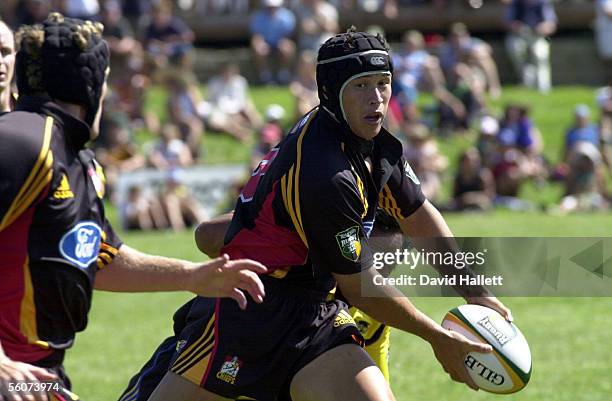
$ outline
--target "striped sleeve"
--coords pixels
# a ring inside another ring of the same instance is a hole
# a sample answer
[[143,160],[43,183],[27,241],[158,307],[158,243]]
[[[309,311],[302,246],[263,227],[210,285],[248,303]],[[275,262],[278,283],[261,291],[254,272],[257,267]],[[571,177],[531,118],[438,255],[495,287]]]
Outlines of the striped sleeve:
[[52,117],[46,117],[42,124],[36,123],[39,118],[35,117],[30,120],[22,118],[25,113],[8,113],[0,118],[0,182],[0,232],[8,227],[39,199],[41,194],[46,191],[52,179],[53,173],[53,154],[51,150],[51,140],[53,128],[53,121]]
[[122,242],[118,236],[113,229],[109,221],[105,219],[103,229],[103,236],[97,260],[97,265],[98,269],[102,269],[112,263],[116,255],[117,255],[122,244]]
[[384,186],[379,196],[379,207],[383,209],[390,215],[394,217],[397,221],[401,221],[416,211],[425,202],[425,197],[421,189],[420,182],[408,163],[402,157],[399,162],[394,168],[391,176],[388,181]]

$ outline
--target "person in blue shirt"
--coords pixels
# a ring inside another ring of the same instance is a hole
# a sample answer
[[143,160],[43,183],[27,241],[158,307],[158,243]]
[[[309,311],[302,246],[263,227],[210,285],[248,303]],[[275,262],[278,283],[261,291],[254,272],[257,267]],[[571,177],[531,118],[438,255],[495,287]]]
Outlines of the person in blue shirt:
[[587,142],[592,144],[596,147],[599,147],[600,143],[599,131],[596,125],[592,124],[590,118],[590,110],[588,106],[584,104],[580,104],[575,107],[574,114],[575,119],[574,123],[566,132],[563,160],[567,162],[569,153],[575,148],[578,143],[583,142]]
[[261,83],[273,83],[274,79],[270,66],[271,59],[278,58],[279,66],[277,77],[279,83],[287,84],[291,77],[290,66],[295,54],[295,44],[292,39],[296,28],[295,16],[291,11],[283,6],[284,0],[261,0],[262,8],[253,14],[250,21],[251,45]]

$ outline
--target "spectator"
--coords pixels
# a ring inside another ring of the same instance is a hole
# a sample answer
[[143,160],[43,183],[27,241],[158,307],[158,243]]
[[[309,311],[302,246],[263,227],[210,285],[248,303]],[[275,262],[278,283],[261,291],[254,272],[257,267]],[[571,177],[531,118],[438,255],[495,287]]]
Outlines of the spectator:
[[495,196],[495,185],[491,171],[482,165],[480,156],[478,150],[474,148],[469,148],[461,154],[457,173],[454,180],[453,193],[453,208],[456,210],[485,210],[490,208]]
[[444,89],[445,79],[441,71],[439,63],[437,58],[428,54],[424,49],[425,42],[422,34],[418,31],[414,30],[409,30],[403,36],[403,48],[394,54],[393,60],[394,64],[396,78],[393,83],[394,87],[393,96],[401,110],[400,120],[404,120],[410,122],[416,122],[418,113],[416,102],[419,90],[424,89],[429,90],[434,93]]
[[575,107],[574,114],[574,123],[566,132],[563,159],[564,162],[568,162],[569,156],[578,143],[587,142],[599,147],[600,142],[598,128],[590,122],[590,110],[588,106],[583,104],[580,104]]
[[291,93],[296,101],[296,106],[293,118],[294,122],[301,116],[302,116],[315,107],[319,105],[318,90],[316,80],[316,54],[310,51],[305,51],[300,54],[297,69],[297,74],[294,78],[289,87]]
[[507,7],[506,20],[508,32],[506,39],[506,45],[508,53],[514,65],[517,74],[525,86],[535,88],[544,93],[548,92],[551,87],[550,46],[547,37],[555,33],[557,18],[551,0],[512,0]]
[[485,114],[480,121],[478,132],[477,147],[480,157],[482,165],[490,169],[492,168],[497,157],[498,145],[497,140],[497,136],[499,129],[499,124],[496,118]]
[[190,55],[193,48],[192,44],[195,38],[194,34],[184,21],[173,14],[172,9],[172,2],[165,0],[161,0],[152,6],[152,17],[144,31],[144,45],[147,52],[154,61],[157,67],[165,67],[169,62],[186,68],[190,68]]
[[437,198],[441,188],[441,184],[440,173],[448,166],[448,160],[439,151],[438,146],[435,140],[431,135],[427,126],[420,124],[410,124],[405,126],[405,134],[408,140],[408,144],[404,148],[404,156],[409,163],[417,177],[419,178],[422,190],[426,197],[434,203]]
[[24,0],[17,9],[17,26],[26,25],[41,24],[47,17],[52,9],[52,5],[50,0]]
[[195,3],[196,10],[199,14],[208,16],[213,15],[218,15],[227,13],[233,15],[247,14],[249,4],[248,0],[200,0]]
[[491,46],[479,39],[471,36],[465,24],[461,23],[453,23],[450,28],[448,39],[442,46],[440,50],[440,63],[447,78],[451,76],[455,68],[458,63],[464,63],[468,65],[473,73],[482,76],[483,85],[492,97],[497,98],[501,93],[501,87],[497,67],[493,59]]
[[182,140],[187,143],[193,157],[196,158],[200,155],[200,149],[204,127],[203,122],[198,111],[198,106],[202,101],[202,97],[196,80],[194,76],[188,76],[180,71],[172,70],[167,73],[165,80],[166,86],[168,90],[168,101],[167,103],[169,120],[178,127],[180,131]]
[[113,76],[117,77],[121,77],[126,73],[126,69],[139,70],[142,66],[142,48],[139,42],[135,40],[133,32],[128,20],[123,17],[120,4],[117,0],[107,0],[104,4],[102,15],[102,22],[104,25],[104,38],[107,42],[111,51],[111,71]]
[[589,142],[578,142],[568,156],[569,168],[569,173],[565,182],[565,194],[560,203],[560,210],[563,212],[596,210],[603,210],[608,208],[610,204],[610,197],[606,190],[605,185],[603,166],[601,155],[596,146]]
[[296,28],[295,17],[291,11],[283,6],[284,0],[261,0],[261,8],[252,15],[250,23],[251,41],[251,47],[253,51],[260,82],[268,84],[275,82],[270,65],[272,60],[279,59],[279,67],[277,75],[278,82],[282,84],[288,83],[291,77],[290,72],[291,65],[295,52],[295,44],[292,39]]
[[66,16],[73,18],[76,18],[88,20],[98,20],[100,11],[100,3],[96,0],[62,0],[63,5],[65,9],[63,10]]
[[612,80],[612,0],[596,0],[595,5],[596,11],[595,32],[599,55],[604,62],[608,80]]
[[181,231],[188,227],[198,224],[207,218],[201,207],[190,191],[188,187],[182,184],[180,179],[181,171],[177,169],[173,169],[168,171],[165,187],[162,191],[162,203],[169,221],[171,228],[175,231]]
[[601,150],[604,161],[608,168],[608,169],[612,169],[611,156],[609,153],[610,148],[612,145],[612,77],[608,81],[608,85],[597,90],[596,98],[600,113],[601,119],[599,125],[601,140]]
[[145,163],[144,157],[130,140],[130,133],[126,125],[115,119],[108,122],[105,126],[104,133],[105,141],[107,145],[96,150],[96,158],[105,169],[105,173],[107,185],[107,190],[111,196],[120,175],[144,167]]
[[241,74],[237,64],[226,64],[219,74],[211,78],[207,86],[207,101],[205,107],[199,106],[199,112],[205,119],[207,126],[210,130],[227,133],[242,142],[247,141],[261,124],[261,118],[251,100],[249,94],[249,86],[247,81]]
[[143,26],[145,26],[144,20],[150,15],[151,9],[151,0],[122,0],[122,12],[129,22],[134,32],[140,33]]
[[306,50],[317,51],[320,45],[333,35],[338,33],[339,25],[338,20],[339,18],[337,9],[329,2],[324,0],[303,0],[298,3],[294,10],[298,23],[298,47],[300,52]]
[[443,134],[457,130],[464,131],[468,129],[473,119],[479,115],[484,110],[485,106],[483,92],[482,82],[476,79],[467,65],[462,63],[458,63],[449,74],[446,91],[440,91],[435,94],[439,102],[439,126]]
[[194,163],[189,148],[179,137],[179,129],[173,124],[167,123],[162,126],[160,138],[154,145],[148,157],[149,163],[159,170],[169,170],[188,167]]
[[11,88],[15,65],[15,51],[14,36],[7,24],[0,20],[0,114],[11,110],[12,100],[12,88]]
[[283,128],[281,124],[285,114],[283,107],[277,104],[272,104],[267,107],[265,114],[266,121],[263,127],[259,132],[258,142],[254,150],[252,158],[251,168],[250,172],[254,170],[266,154],[275,146],[280,142],[283,137]]
[[145,194],[140,186],[134,185],[128,189],[128,197],[124,203],[120,208],[120,216],[125,230],[141,230],[162,229],[170,227],[161,204],[154,196],[149,196]]

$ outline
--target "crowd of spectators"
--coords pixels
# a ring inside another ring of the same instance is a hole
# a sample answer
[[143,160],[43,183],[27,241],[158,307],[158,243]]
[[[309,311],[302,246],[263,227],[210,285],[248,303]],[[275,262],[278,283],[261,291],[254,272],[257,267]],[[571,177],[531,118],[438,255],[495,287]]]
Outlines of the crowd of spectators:
[[[194,72],[194,31],[174,11],[175,3],[169,0],[6,0],[0,9],[3,18],[14,27],[43,21],[51,10],[59,10],[68,16],[98,20],[105,25],[104,35],[111,49],[110,93],[107,98],[101,136],[95,145],[98,159],[104,164],[111,193],[120,176],[146,167],[158,170],[163,178],[155,189],[132,185],[119,208],[126,229],[182,229],[205,218],[192,193],[181,183],[182,171],[207,159],[207,135],[227,135],[238,143],[251,145],[253,166],[282,138],[287,126],[318,104],[316,79],[316,51],[322,42],[341,30],[339,16],[356,9],[396,18],[401,8],[425,4],[442,11],[447,4],[447,0],[257,0],[203,0],[177,2],[201,16],[230,15],[249,15],[250,47],[256,80],[249,83],[235,62],[220,63],[204,87]],[[606,169],[611,170],[606,148],[612,141],[612,81],[596,93],[601,121],[594,125],[588,106],[577,105],[574,124],[567,131],[560,163],[554,166],[544,158],[542,137],[526,104],[508,104],[500,117],[491,111],[490,100],[499,98],[502,88],[491,44],[473,35],[465,24],[458,21],[436,36],[408,28],[392,51],[395,70],[387,127],[407,144],[405,155],[421,181],[426,196],[443,208],[455,210],[484,210],[492,207],[529,208],[534,206],[520,199],[521,189],[529,179],[539,186],[547,179],[560,181],[565,190],[557,210],[565,211],[606,208],[610,199],[605,187]],[[506,49],[520,83],[545,93],[551,89],[550,36],[556,32],[557,20],[552,0],[500,0],[505,6]],[[262,115],[256,110],[249,92],[250,84],[287,85],[295,101],[295,109],[287,110],[276,104],[269,105]],[[596,40],[601,58],[612,72],[612,1],[596,0]],[[469,135],[470,131],[478,134],[473,144],[459,155],[458,160],[448,160],[439,150],[438,141],[454,135]],[[168,99],[154,111],[146,103],[152,88],[164,88]],[[140,150],[134,139],[138,131],[153,133],[154,139]],[[444,201],[443,182],[452,176],[451,201]],[[434,102],[423,107],[423,93]]]

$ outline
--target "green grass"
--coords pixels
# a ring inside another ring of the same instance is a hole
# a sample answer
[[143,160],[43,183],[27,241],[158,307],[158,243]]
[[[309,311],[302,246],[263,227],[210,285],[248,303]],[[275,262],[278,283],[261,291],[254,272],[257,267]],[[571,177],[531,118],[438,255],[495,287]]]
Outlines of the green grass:
[[[451,382],[437,364],[428,345],[416,337],[395,331],[393,335],[391,354],[392,387],[399,401],[472,401],[500,399],[511,401],[609,401],[612,394],[610,336],[612,327],[607,317],[612,309],[612,298],[507,298],[503,301],[512,308],[516,321],[529,341],[533,356],[533,373],[531,382],[523,392],[508,396],[496,396],[482,392],[474,393],[464,386]],[[117,399],[130,377],[137,372],[163,338],[171,333],[171,315],[190,295],[174,293],[150,294],[115,294],[99,292],[95,294],[88,330],[77,337],[76,346],[67,354],[66,367],[73,380],[75,392],[87,401],[104,401]],[[480,214],[450,214],[445,216],[457,236],[611,236],[612,214],[580,214],[561,217],[539,213],[518,213],[504,210]],[[573,104],[583,102],[593,105],[593,90],[589,88],[561,88],[546,96],[522,89],[507,88],[502,99],[493,103],[497,111],[507,101],[528,99],[533,106],[534,120],[543,132],[546,153],[554,162],[558,157],[565,127],[570,123]],[[195,248],[192,233],[188,231],[181,233],[120,233],[126,243],[142,251],[196,261],[205,259]],[[249,149],[221,136],[208,135],[207,140],[209,162],[241,162],[248,159]],[[460,303],[460,299],[416,298],[416,305],[437,321],[441,321],[446,311]],[[255,88],[253,94],[260,111],[269,103],[279,103],[292,111],[292,102],[286,90]],[[544,188],[527,187],[525,191],[526,197],[539,203],[552,203],[558,198],[558,187],[548,186]],[[450,138],[441,144],[443,151],[453,162],[460,150],[471,143],[469,138]],[[163,94],[154,92],[149,107],[163,109]],[[115,221],[115,214],[111,207],[111,219]]]

